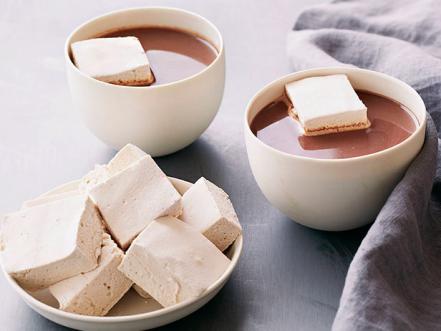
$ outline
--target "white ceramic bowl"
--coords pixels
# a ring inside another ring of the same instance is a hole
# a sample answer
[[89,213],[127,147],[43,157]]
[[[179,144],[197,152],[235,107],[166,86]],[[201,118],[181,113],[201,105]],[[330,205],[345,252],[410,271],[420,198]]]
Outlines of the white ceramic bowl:
[[[172,153],[190,144],[204,132],[216,115],[222,99],[225,79],[225,56],[222,36],[219,31],[211,22],[196,14],[180,9],[156,7],[147,7],[116,11],[93,19],[76,28],[67,39],[64,50],[69,84],[75,108],[79,110],[87,126],[97,137],[110,146],[118,150],[128,143],[133,143],[154,157]],[[149,26],[176,28],[193,33],[209,41],[218,51],[218,57],[202,71],[192,76],[172,83],[147,87],[118,86],[96,80],[84,74],[75,67],[70,56],[70,46],[73,42],[91,38],[106,32],[123,28]]]
[[[204,305],[218,293],[230,277],[232,272],[236,266],[240,256],[242,248],[242,237],[241,235],[227,251],[226,254],[231,260],[229,267],[221,277],[212,285],[208,289],[201,297],[166,308],[162,308],[158,303],[153,300],[146,300],[142,298],[131,289],[123,298],[109,313],[110,316],[100,317],[80,315],[62,311],[58,309],[56,300],[52,297],[47,289],[34,293],[30,293],[21,288],[8,274],[4,272],[5,277],[12,287],[33,310],[50,320],[61,325],[75,329],[95,331],[146,330],[167,324],[173,322],[190,314]],[[45,194],[47,195],[75,190],[78,186],[78,180],[59,187]],[[192,184],[188,182],[177,179],[171,178],[174,185],[182,195]]]
[[[269,202],[293,220],[304,225],[317,229],[337,231],[352,229],[369,223],[373,221],[391,192],[423,145],[426,125],[426,111],[423,101],[416,91],[400,80],[378,72],[348,67],[315,68],[314,69],[297,72],[281,78],[267,85],[252,98],[247,107],[244,132],[249,162],[254,176],[259,187]],[[255,115],[266,105],[282,94],[286,83],[308,77],[335,74],[347,74],[354,88],[368,91],[385,96],[398,102],[409,108],[418,120],[418,126],[415,132],[403,142],[388,149],[369,155],[345,159],[317,159],[292,155],[277,150],[261,142],[251,131],[250,124]]]

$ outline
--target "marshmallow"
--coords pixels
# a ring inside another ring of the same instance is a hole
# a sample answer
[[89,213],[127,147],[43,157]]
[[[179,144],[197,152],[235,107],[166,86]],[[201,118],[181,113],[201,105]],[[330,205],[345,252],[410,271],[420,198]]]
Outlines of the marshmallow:
[[34,199],[25,201],[22,205],[22,209],[25,208],[29,208],[40,205],[45,204],[62,199],[74,196],[79,194],[81,193],[77,190],[75,191],[70,191],[62,192],[58,194],[42,195]]
[[119,172],[124,170],[131,165],[137,161],[148,155],[146,153],[136,146],[131,144],[127,144],[110,160],[107,166],[108,171],[110,175],[114,175]]
[[181,197],[166,176],[150,156],[146,154],[143,158],[135,162],[125,169],[110,177],[102,183],[90,189],[89,194],[98,207],[102,215],[107,228],[122,249],[126,249],[134,238],[151,222],[158,217],[167,215],[176,216],[180,215],[181,211]]
[[94,169],[88,172],[81,180],[78,189],[81,193],[82,192],[86,193],[90,191],[90,189],[106,181],[110,176],[110,174],[106,165],[95,165]]
[[192,226],[200,232],[206,237],[222,251],[229,247],[241,233],[242,229],[232,204],[227,194],[221,189],[204,178],[201,178],[187,190],[183,196],[182,201],[183,209],[181,219]]
[[162,217],[152,222],[133,242],[127,252],[119,269],[128,277],[163,306],[167,307],[199,296],[217,280],[221,277],[228,267],[230,260],[207,239],[195,229],[183,222],[173,217]]
[[120,150],[112,159],[107,165],[96,165],[95,168],[83,177],[79,186],[79,190],[83,192],[88,192],[92,188],[99,184],[103,183],[109,178],[114,175],[126,169],[131,165],[137,161],[148,155],[143,151],[137,147],[131,144],[128,144]]
[[154,81],[154,77],[151,71],[147,56],[139,40],[135,37],[117,37],[115,38],[99,38],[86,40],[75,42],[71,45],[72,54],[74,62],[78,69],[87,75],[101,81],[119,85],[140,86],[149,85]]
[[52,285],[49,289],[52,294],[58,301],[60,309],[69,312],[86,315],[102,316],[106,315],[109,311],[122,297],[132,286],[132,281],[127,278],[117,269],[123,258],[124,254],[115,244],[108,234],[104,234],[102,250],[98,262],[98,267],[93,270],[67,279]]
[[93,269],[97,266],[97,260],[100,253],[103,230],[100,216],[92,201],[83,194],[70,197],[29,208],[5,216],[0,224],[1,242],[1,257],[4,269],[26,289],[33,290],[47,287],[62,280]]
[[307,78],[292,82],[285,86],[286,92],[294,107],[290,111],[290,115],[298,119],[303,127],[306,136],[310,136],[369,128],[370,123],[367,117],[367,108],[358,97],[346,75],[341,74]]
[[76,181],[72,181],[57,187],[39,196],[40,197],[46,197],[54,195],[56,195],[69,192],[78,192],[79,181],[78,180]]
[[152,298],[149,293],[148,293],[141,288],[141,287],[136,284],[135,285],[134,283],[133,288],[142,298],[146,299],[150,299]]
[[22,205],[22,208],[27,208],[42,204],[48,203],[54,201],[68,197],[80,194],[88,193],[91,188],[103,182],[108,179],[110,175],[106,165],[96,165],[94,169],[89,172],[79,181],[72,182],[62,186],[57,190],[48,192],[41,195],[34,199],[25,201]]

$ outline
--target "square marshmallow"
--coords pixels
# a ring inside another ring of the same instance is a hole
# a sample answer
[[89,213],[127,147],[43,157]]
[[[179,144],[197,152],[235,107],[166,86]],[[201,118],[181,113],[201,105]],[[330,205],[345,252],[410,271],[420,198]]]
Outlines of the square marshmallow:
[[229,247],[241,233],[242,229],[232,204],[227,194],[221,189],[204,178],[200,178],[182,197],[182,203],[183,209],[181,219],[195,228],[199,231],[213,243],[222,251]]
[[136,283],[135,285],[134,283],[133,288],[138,294],[140,296],[145,299],[150,299],[152,298],[150,294],[145,291],[139,286]]
[[92,201],[84,195],[76,195],[26,209],[5,216],[0,224],[1,242],[1,257],[4,269],[26,289],[33,290],[47,287],[55,283],[83,272],[87,272],[97,267],[97,259],[100,254],[103,231],[101,219]]
[[297,117],[304,129],[306,135],[318,135],[351,130],[364,129],[371,125],[367,117],[367,108],[358,97],[350,82],[346,75],[341,74],[333,75],[306,78],[286,84],[285,88],[288,96],[293,105],[292,113]]
[[137,147],[131,144],[127,144],[110,160],[108,164],[104,165],[96,165],[95,168],[83,177],[79,185],[79,190],[83,192],[88,192],[94,187],[104,182],[112,176],[126,169],[131,165],[149,155]]
[[104,234],[101,254],[98,261],[98,266],[94,270],[66,279],[51,286],[49,290],[59,303],[60,310],[85,315],[102,316],[106,315],[109,311],[122,297],[130,288],[134,284],[117,269],[125,254],[119,249],[107,233]]
[[64,185],[58,189],[45,193],[31,200],[27,200],[22,204],[22,208],[27,208],[61,199],[82,193],[87,193],[95,186],[102,183],[115,174],[127,168],[132,164],[148,155],[137,147],[131,144],[127,144],[111,159],[107,165],[95,165],[94,169],[89,172],[79,181],[77,181]]
[[158,217],[167,215],[176,216],[181,215],[181,197],[167,177],[147,153],[143,158],[135,162],[125,169],[108,178],[108,179],[90,189],[89,194],[98,207],[102,215],[107,228],[122,249],[127,249],[133,239],[151,222]]
[[151,71],[147,56],[139,40],[135,37],[117,37],[113,38],[97,38],[75,42],[71,45],[73,60],[78,69],[87,75],[98,80],[119,85],[127,85],[136,86],[149,85],[154,81],[154,77]]
[[77,190],[73,191],[69,191],[63,192],[57,194],[43,195],[33,199],[25,201],[22,205],[22,209],[29,208],[40,205],[67,198],[80,194],[81,193]]
[[134,241],[127,252],[119,269],[143,290],[148,293],[163,306],[167,307],[199,296],[221,276],[228,267],[230,260],[207,239],[195,229],[183,222],[173,217],[162,217],[152,222]]
[[136,162],[148,155],[148,154],[136,146],[131,144],[127,144],[110,160],[107,166],[108,172],[110,176],[114,175],[126,169],[131,165]]

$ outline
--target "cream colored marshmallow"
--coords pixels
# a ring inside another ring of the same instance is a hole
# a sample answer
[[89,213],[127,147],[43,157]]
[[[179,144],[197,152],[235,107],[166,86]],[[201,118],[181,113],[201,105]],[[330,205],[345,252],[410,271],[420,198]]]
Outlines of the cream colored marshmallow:
[[98,207],[102,215],[107,228],[122,249],[126,249],[134,238],[151,222],[158,217],[167,215],[176,216],[180,215],[182,207],[181,204],[181,197],[166,176],[149,155],[147,155],[135,162],[125,169],[112,176],[102,183],[92,188],[89,192],[91,197]]
[[110,175],[114,175],[119,172],[124,170],[131,165],[137,161],[148,155],[146,153],[136,146],[131,144],[127,144],[110,160],[107,166],[108,171]]
[[134,283],[133,288],[139,295],[145,299],[150,299],[152,298],[149,293],[148,293],[141,288],[141,287],[136,284],[135,285]]
[[29,208],[40,205],[45,204],[62,199],[78,195],[81,193],[77,190],[75,191],[68,191],[57,194],[45,195],[40,196],[34,199],[25,201],[22,205],[22,209],[25,208]]
[[134,241],[127,252],[119,269],[146,292],[162,305],[166,307],[200,296],[204,291],[218,280],[228,267],[230,260],[198,231],[187,224],[173,217],[162,217],[152,222]]
[[135,37],[117,37],[113,38],[98,38],[80,41],[76,42],[71,45],[73,60],[78,69],[87,75],[98,80],[114,84],[123,85],[141,86],[150,84],[154,81],[154,77],[151,71],[149,62],[146,54],[139,40]]
[[1,257],[4,269],[26,289],[33,290],[47,287],[62,280],[93,269],[97,266],[97,260],[100,253],[103,233],[103,229],[100,216],[93,203],[89,198],[83,195],[77,195],[29,208],[5,216],[0,224],[1,242]]
[[317,135],[343,131],[362,129],[369,127],[370,123],[367,117],[367,109],[357,95],[346,75],[342,74],[313,77],[303,79],[286,84],[285,88],[287,94],[293,105],[292,113],[297,117],[304,129],[306,135]]
[[79,191],[87,193],[89,190],[97,185],[102,183],[107,180],[110,176],[110,174],[107,165],[95,165],[94,169],[88,172],[81,180],[79,186]]
[[196,183],[191,186],[183,196],[182,201],[183,211],[180,217],[183,221],[191,225],[203,234],[222,251],[229,247],[241,233],[242,229],[232,204],[228,196],[223,190],[204,178],[200,178]]
[[49,289],[52,294],[58,301],[60,309],[69,312],[86,315],[102,316],[106,315],[109,311],[122,297],[132,286],[132,281],[126,277],[117,269],[123,258],[124,254],[115,244],[108,234],[104,234],[101,254],[98,261],[98,266],[93,270],[67,279],[52,285]]
[[126,169],[131,165],[142,158],[149,155],[137,147],[131,144],[128,144],[120,150],[106,165],[95,165],[95,168],[83,177],[79,186],[79,190],[83,192],[88,192],[89,190],[97,185],[102,183],[112,176]]

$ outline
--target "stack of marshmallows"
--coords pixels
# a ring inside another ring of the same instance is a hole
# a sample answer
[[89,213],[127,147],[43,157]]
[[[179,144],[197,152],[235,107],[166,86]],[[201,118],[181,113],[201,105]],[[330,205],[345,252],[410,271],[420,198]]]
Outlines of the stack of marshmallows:
[[199,179],[182,197],[151,157],[133,145],[127,145],[106,165],[97,166],[81,180],[80,184],[64,191],[46,194],[24,203],[20,211],[4,216],[0,224],[1,248],[1,258],[4,269],[26,290],[33,291],[48,287],[53,296],[58,300],[60,309],[78,314],[104,316],[117,303],[132,286],[142,297],[152,297],[163,306],[167,307],[199,296],[225,272],[230,261],[222,252],[230,246],[240,234],[242,230],[233,207],[226,193],[204,178]]

